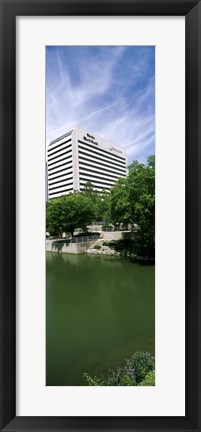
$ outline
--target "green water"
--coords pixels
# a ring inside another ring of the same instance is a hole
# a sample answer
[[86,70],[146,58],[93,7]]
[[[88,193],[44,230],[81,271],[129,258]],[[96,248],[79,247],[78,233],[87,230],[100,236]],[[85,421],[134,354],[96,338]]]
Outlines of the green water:
[[57,254],[47,253],[47,283],[46,306],[46,384],[54,386],[69,385],[86,385],[83,375],[84,371],[97,376],[107,374],[108,369],[123,365],[125,359],[132,355],[137,350],[147,351],[154,353],[154,279],[155,270],[154,266],[143,266],[131,263],[121,258],[97,256]]

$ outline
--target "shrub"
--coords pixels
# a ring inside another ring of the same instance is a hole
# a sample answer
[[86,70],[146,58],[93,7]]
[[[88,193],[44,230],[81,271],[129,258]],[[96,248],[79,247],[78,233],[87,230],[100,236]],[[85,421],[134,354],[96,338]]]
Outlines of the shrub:
[[99,244],[95,244],[93,247],[93,248],[98,250],[101,249],[102,246]]
[[109,370],[107,378],[102,378],[92,377],[85,373],[84,375],[87,381],[89,386],[94,386],[98,385],[105,386],[140,386],[138,385],[149,386],[154,385],[155,379],[154,369],[155,365],[155,361],[154,357],[149,353],[140,352],[136,352],[131,358],[126,360],[126,365],[120,369],[120,367],[115,370]]
[[126,360],[127,366],[125,366],[131,369],[134,369],[137,384],[139,384],[145,378],[148,373],[154,369],[155,365],[155,360],[153,356],[149,353],[145,352],[136,352],[130,359]]
[[144,379],[139,385],[142,386],[155,386],[155,370],[153,370],[149,372]]
[[105,380],[104,386],[136,386],[137,384],[135,379],[135,375],[133,370],[125,367],[124,368],[120,368],[120,367],[115,370],[109,370],[109,372],[108,376]]
[[99,378],[96,377],[96,376],[92,378],[89,374],[85,373],[84,372],[84,377],[88,383],[89,386],[102,386],[104,385],[103,381]]

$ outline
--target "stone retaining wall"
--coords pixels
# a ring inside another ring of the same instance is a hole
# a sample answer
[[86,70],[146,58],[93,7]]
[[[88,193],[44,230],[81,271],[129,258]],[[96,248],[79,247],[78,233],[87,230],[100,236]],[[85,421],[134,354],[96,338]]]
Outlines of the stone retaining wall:
[[73,254],[80,254],[85,253],[86,250],[93,245],[97,241],[91,241],[79,243],[69,243],[68,241],[62,240],[46,240],[46,250],[47,252],[51,252]]

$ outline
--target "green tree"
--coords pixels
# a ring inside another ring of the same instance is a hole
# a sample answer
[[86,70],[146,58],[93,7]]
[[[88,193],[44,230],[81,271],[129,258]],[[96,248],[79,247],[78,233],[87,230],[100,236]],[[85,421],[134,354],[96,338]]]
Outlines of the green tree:
[[155,156],[150,156],[147,160],[147,165],[141,164],[135,161],[129,168],[128,184],[130,208],[131,214],[130,212],[131,221],[133,224],[133,228],[135,232],[134,240],[136,253],[143,256],[154,256],[155,252]]
[[97,194],[97,197],[95,205],[96,219],[98,221],[102,221],[105,223],[109,223],[111,218],[110,211],[110,193],[103,189],[102,192]]
[[94,207],[90,198],[82,193],[77,193],[63,196],[60,198],[55,199],[48,202],[47,207],[46,215],[47,227],[48,232],[52,235],[57,235],[61,236],[62,232],[69,232],[73,235],[75,228],[82,228],[85,233],[87,231],[87,227],[92,221],[94,217]]
[[98,191],[94,190],[92,183],[90,181],[86,181],[85,186],[84,184],[83,194],[87,196],[93,200],[95,199],[95,201],[97,196],[97,192]]
[[100,221],[109,222],[110,220],[110,193],[108,192],[104,189],[100,192],[99,192],[93,188],[93,184],[91,182],[87,181],[84,187],[83,194],[90,198],[94,207],[94,211],[95,211],[94,217],[96,221]]
[[115,185],[111,190],[111,220],[114,224],[118,224],[123,223],[124,227],[125,226],[130,222],[131,215],[130,217],[130,204],[129,200],[127,178],[119,178]]
[[155,156],[150,156],[147,160],[147,165],[134,161],[129,167],[129,172],[128,177],[119,179],[111,191],[111,216],[113,223],[119,222],[125,225],[129,223],[132,224],[134,236],[133,245],[134,250],[132,251],[138,255],[153,257],[155,250]]
[[49,235],[61,237],[63,231],[62,210],[61,202],[61,198],[57,198],[51,200],[46,203],[46,230],[51,234]]

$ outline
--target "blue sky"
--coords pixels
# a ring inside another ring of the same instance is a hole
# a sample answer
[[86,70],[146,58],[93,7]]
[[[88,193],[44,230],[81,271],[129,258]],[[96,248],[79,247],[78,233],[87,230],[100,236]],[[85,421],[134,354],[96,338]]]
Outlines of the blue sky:
[[145,163],[147,156],[155,153],[155,48],[150,46],[50,46],[46,48],[46,135],[47,143],[66,132],[76,125],[82,127],[126,148],[129,163],[136,159]]

